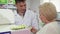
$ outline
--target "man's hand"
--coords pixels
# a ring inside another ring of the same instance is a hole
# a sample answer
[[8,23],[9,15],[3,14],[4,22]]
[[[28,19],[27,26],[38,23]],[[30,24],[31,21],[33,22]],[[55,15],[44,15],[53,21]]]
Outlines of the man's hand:
[[32,26],[31,32],[34,32],[32,33],[36,34],[37,30],[33,27]]

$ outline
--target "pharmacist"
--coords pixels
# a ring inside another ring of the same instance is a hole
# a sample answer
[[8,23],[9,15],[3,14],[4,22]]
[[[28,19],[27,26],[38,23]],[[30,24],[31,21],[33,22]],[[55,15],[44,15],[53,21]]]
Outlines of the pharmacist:
[[15,2],[17,9],[18,10],[14,11],[15,15],[15,24],[18,25],[24,24],[25,25],[28,27],[32,26],[30,27],[32,27],[31,31],[34,33],[36,33],[38,29],[38,19],[36,15],[33,11],[29,10],[26,9],[26,0],[15,0],[16,4]]

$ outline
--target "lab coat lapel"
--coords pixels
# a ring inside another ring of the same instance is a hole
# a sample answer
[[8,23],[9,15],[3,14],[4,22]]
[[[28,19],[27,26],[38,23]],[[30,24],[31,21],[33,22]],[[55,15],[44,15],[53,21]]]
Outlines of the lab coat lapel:
[[28,15],[27,11],[26,10],[23,20],[23,24],[26,24],[27,19]]
[[24,17],[23,22],[25,24],[28,26],[32,25],[31,24],[31,17],[30,12],[31,11],[27,10]]
[[16,25],[21,25],[23,23],[23,19],[15,10],[15,20],[16,24],[15,22]]

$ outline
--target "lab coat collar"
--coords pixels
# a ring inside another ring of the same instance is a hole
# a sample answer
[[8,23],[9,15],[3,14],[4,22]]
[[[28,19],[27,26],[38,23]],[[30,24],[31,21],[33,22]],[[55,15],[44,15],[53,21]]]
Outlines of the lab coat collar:
[[[16,17],[17,16],[19,15],[20,16],[17,12],[17,10],[14,11]],[[27,15],[28,11],[27,9],[24,16],[25,17]]]

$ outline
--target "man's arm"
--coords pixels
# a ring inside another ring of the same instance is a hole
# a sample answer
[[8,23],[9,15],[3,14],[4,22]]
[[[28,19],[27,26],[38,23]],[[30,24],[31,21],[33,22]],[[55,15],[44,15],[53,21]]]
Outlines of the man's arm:
[[32,21],[32,27],[31,31],[34,33],[36,33],[38,31],[39,27],[38,24],[39,26],[38,22],[39,24],[38,15],[34,14]]

